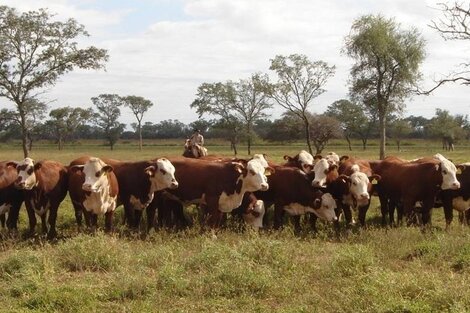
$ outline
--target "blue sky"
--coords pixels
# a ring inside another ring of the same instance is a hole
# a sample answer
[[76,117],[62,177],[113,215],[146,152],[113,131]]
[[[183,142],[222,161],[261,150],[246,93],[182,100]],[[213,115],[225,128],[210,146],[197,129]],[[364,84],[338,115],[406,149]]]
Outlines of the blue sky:
[[[321,113],[334,101],[347,97],[349,71],[353,61],[340,52],[353,21],[362,15],[380,13],[388,17],[393,17],[405,28],[412,26],[419,28],[427,42],[427,57],[422,67],[423,85],[429,87],[433,86],[433,80],[454,69],[469,56],[469,42],[446,42],[434,31],[428,27],[430,21],[438,16],[436,1],[385,0],[381,1],[365,0],[294,0],[141,0],[135,1],[85,0],[2,0],[2,4],[14,7],[21,11],[46,7],[60,19],[72,17],[84,24],[91,37],[81,40],[82,45],[94,45],[108,50],[110,58],[105,71],[75,71],[60,78],[56,85],[49,89],[42,100],[50,102],[50,108],[65,106],[92,107],[90,98],[103,93],[116,93],[120,95],[139,95],[151,100],[155,105],[143,120],[156,122],[167,119],[177,119],[187,124],[197,119],[197,115],[189,106],[195,97],[197,88],[201,83],[244,79],[256,72],[269,73],[269,60],[278,54],[287,55],[293,53],[305,54],[312,60],[322,60],[336,66],[336,74],[325,86],[326,92],[314,100],[310,107],[313,112]],[[469,88],[457,85],[446,85],[427,97],[415,97],[407,101],[406,115],[433,116],[436,108],[448,109],[452,114],[470,114]],[[128,124],[134,121],[130,113],[123,109],[121,121]],[[278,118],[284,110],[276,106],[270,113],[272,118]],[[0,101],[0,108],[12,106]]]

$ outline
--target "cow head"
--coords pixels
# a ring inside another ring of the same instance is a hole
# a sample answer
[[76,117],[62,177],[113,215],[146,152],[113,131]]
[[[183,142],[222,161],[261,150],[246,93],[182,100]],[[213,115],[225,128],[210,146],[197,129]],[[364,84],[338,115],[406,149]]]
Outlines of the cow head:
[[169,188],[171,189],[175,189],[178,187],[178,183],[175,178],[175,168],[169,160],[165,158],[160,158],[145,169],[145,173],[149,176],[150,182],[151,180],[153,190],[157,191]]
[[315,176],[312,182],[312,186],[318,188],[322,188],[326,187],[328,179],[328,175],[333,171],[337,170],[337,166],[333,164],[330,164],[327,160],[322,158],[315,165],[313,169]]
[[361,172],[359,166],[356,164],[351,167],[351,169],[353,172],[349,177],[342,175],[339,177],[349,183],[349,192],[355,203],[355,206],[363,206],[368,204],[370,200],[370,196],[369,191],[371,188],[372,180],[376,181],[380,180],[380,176],[375,174],[369,177],[365,173]]
[[264,202],[261,200],[257,200],[253,207],[249,207],[247,211],[243,214],[243,218],[246,224],[254,228],[254,229],[258,229],[263,227],[263,218],[265,213],[265,209]]
[[84,191],[96,193],[101,192],[104,188],[108,186],[108,178],[107,173],[112,172],[113,170],[112,166],[105,164],[101,159],[97,158],[91,158],[83,165],[75,165],[70,168],[71,171],[81,170],[84,174],[85,178],[82,188]]
[[260,160],[258,161],[266,168],[270,167],[269,166],[267,160],[267,155],[265,154],[254,154],[252,159]]
[[451,189],[455,190],[460,188],[460,182],[458,181],[456,176],[457,170],[456,166],[450,161],[440,154],[437,154],[433,157],[441,162],[437,169],[441,171],[442,177],[442,182],[441,189],[444,190]]
[[37,170],[41,167],[41,163],[35,163],[33,159],[29,158],[25,158],[24,160],[18,163],[12,162],[7,163],[7,166],[11,166],[17,169],[18,176],[15,182],[15,186],[20,189],[29,190],[33,189],[38,183],[35,172]]
[[335,210],[337,206],[336,202],[333,197],[330,193],[324,193],[320,198],[315,200],[315,205],[314,210],[307,210],[313,213],[318,217],[323,220],[330,222],[338,220],[337,219],[337,218]]
[[330,152],[326,155],[325,159],[331,164],[335,164],[338,165],[340,161],[339,155],[334,152]]
[[243,176],[243,183],[244,191],[254,192],[259,190],[264,191],[268,190],[269,186],[266,175],[271,175],[269,174],[274,173],[274,169],[270,167],[265,167],[259,159],[252,159],[246,163],[246,168],[240,162],[236,168]]

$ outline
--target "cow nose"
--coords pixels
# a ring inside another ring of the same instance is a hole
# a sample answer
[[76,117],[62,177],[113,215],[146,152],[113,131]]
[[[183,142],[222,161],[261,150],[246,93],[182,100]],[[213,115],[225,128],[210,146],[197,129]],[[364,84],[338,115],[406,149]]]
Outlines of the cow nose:
[[321,181],[315,180],[312,181],[312,186],[315,187],[321,187],[320,182]]
[[369,199],[369,194],[367,193],[363,193],[360,195],[361,199]]
[[179,184],[177,181],[172,181],[171,184],[171,189],[175,189],[178,188]]
[[87,191],[91,191],[91,184],[83,184],[82,187],[83,190]]
[[269,186],[267,183],[263,183],[265,184],[261,184],[261,191],[265,191],[268,190]]
[[17,181],[16,183],[17,187],[22,188],[26,187],[25,186],[25,182],[23,181]]
[[336,216],[334,216],[333,221],[337,221],[338,219],[338,217]]
[[452,189],[459,189],[460,187],[460,183],[458,182],[456,182],[452,184]]

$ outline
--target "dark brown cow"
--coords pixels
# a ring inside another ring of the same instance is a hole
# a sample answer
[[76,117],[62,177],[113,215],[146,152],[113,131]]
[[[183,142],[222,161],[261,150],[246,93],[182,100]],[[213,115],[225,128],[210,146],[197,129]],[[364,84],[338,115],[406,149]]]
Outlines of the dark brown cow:
[[[34,233],[37,221],[35,214],[37,214],[41,217],[43,233],[47,233],[49,239],[56,237],[56,223],[58,207],[65,197],[67,193],[67,170],[61,163],[53,161],[47,160],[36,162],[30,158],[26,158],[19,163],[9,161],[8,165],[16,168],[18,175],[15,186],[24,191],[24,199],[29,219],[30,233]],[[46,223],[46,217],[48,213],[48,217],[49,231]]]
[[[377,189],[381,203],[382,221],[385,222],[387,213],[393,212],[390,208],[402,202],[404,213],[407,215],[409,223],[416,202],[422,202],[422,223],[427,225],[430,221],[430,210],[434,205],[436,198],[440,190],[455,189],[460,188],[460,184],[456,178],[456,167],[449,161],[440,155],[436,155],[434,159],[423,159],[413,162],[407,162],[394,157],[385,158],[382,162],[374,165],[374,171],[381,176]],[[398,209],[398,222],[400,223],[402,218],[403,212]],[[390,216],[390,222],[393,223],[393,216]]]
[[[275,166],[273,175],[268,176],[268,182],[271,188],[267,191],[261,191],[255,192],[256,198],[265,202],[267,208],[273,203],[275,207],[274,227],[277,229],[282,226],[283,217],[286,211],[290,215],[297,216],[305,214],[308,212],[314,214],[320,218],[328,221],[332,221],[336,220],[335,210],[336,204],[331,195],[325,194],[312,186],[313,173],[307,174],[296,168],[285,166]],[[294,224],[298,232],[300,226],[297,218]]]
[[152,202],[155,192],[169,188],[171,189],[178,188],[179,184],[175,177],[175,168],[169,160],[165,158],[160,158],[150,161],[127,162],[110,159],[101,159],[107,164],[113,167],[113,170],[117,178],[119,187],[118,205],[123,204],[125,212],[125,219],[130,227],[135,228],[139,227],[143,210]]
[[0,222],[2,227],[5,227],[5,221],[6,215],[8,212],[8,217],[6,221],[6,225],[9,230],[17,230],[17,225],[18,217],[20,208],[23,201],[23,192],[14,187],[14,183],[17,178],[17,170],[11,166],[7,166],[8,161],[0,162]]
[[[365,221],[366,213],[370,205],[370,197],[372,193],[373,187],[381,177],[372,171],[370,162],[366,160],[351,158],[343,156],[341,159],[342,160],[339,166],[338,171],[340,175],[339,180],[347,183],[347,189],[344,189],[344,186],[340,187],[343,193],[341,201],[342,207],[347,223],[353,222],[352,221],[351,207],[358,210],[358,218],[361,226],[365,226]],[[333,193],[337,196],[337,191]]]
[[81,216],[80,211],[84,212],[86,225],[94,230],[97,225],[97,216],[105,214],[105,231],[112,231],[112,219],[117,203],[117,196],[119,191],[117,179],[112,167],[106,164],[98,158],[91,157],[82,165],[77,163],[83,163],[84,157],[73,161],[69,167],[69,178],[68,182],[69,188],[69,194],[76,212],[76,218],[79,214],[77,221],[79,229],[81,228]]
[[[254,159],[247,162],[227,162],[223,161],[217,162],[213,160],[191,159],[174,158],[170,160],[174,165],[176,169],[176,177],[180,184],[179,188],[174,190],[169,190],[161,195],[173,201],[172,204],[179,206],[172,211],[179,211],[181,216],[183,206],[190,204],[198,204],[202,205],[206,208],[208,216],[207,223],[209,227],[219,227],[222,220],[223,213],[227,213],[240,206],[245,192],[251,192],[262,189],[266,191],[269,187],[265,174],[265,168],[258,159]],[[151,207],[149,206],[148,216],[150,220],[155,213],[149,212]],[[168,212],[170,208],[159,208],[159,213],[163,210]],[[164,201],[159,204],[165,203]]]

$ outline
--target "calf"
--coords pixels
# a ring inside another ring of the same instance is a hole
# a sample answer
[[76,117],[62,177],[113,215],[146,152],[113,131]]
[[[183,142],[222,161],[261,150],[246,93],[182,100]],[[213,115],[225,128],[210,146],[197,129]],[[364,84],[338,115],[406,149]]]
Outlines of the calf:
[[[456,166],[439,154],[432,158],[425,158],[412,162],[408,162],[392,157],[386,158],[381,162],[375,166],[376,173],[380,175],[381,179],[378,185],[378,192],[381,204],[382,218],[384,222],[386,213],[393,211],[388,207],[392,207],[399,203],[403,204],[404,213],[407,215],[409,223],[415,203],[421,200],[422,204],[422,221],[424,225],[430,222],[430,211],[440,190],[457,189],[461,187],[456,177]],[[398,214],[398,221],[401,222],[403,212],[399,209]],[[390,216],[390,222],[393,223],[393,216]]]
[[[175,168],[169,160],[165,158],[159,158],[151,161],[127,162],[110,159],[103,159],[104,162],[112,167],[117,179],[119,187],[118,201],[118,205],[123,204],[125,212],[125,219],[130,227],[135,228],[139,227],[143,210],[152,202],[155,192],[167,189],[176,189],[180,185],[175,177]],[[190,162],[191,159],[184,159]]]
[[[119,191],[117,179],[112,167],[106,164],[98,158],[91,157],[82,165],[80,165],[86,157],[72,161],[69,167],[69,177],[68,181],[70,197],[76,212],[83,211],[85,215],[85,220],[88,227],[97,228],[97,215],[105,215],[105,231],[112,231],[112,218],[116,207],[117,197]],[[81,226],[81,213],[80,220],[76,220],[80,229]]]
[[[173,200],[173,204],[178,204],[177,211],[182,211],[183,206],[190,204],[199,204],[205,206],[208,216],[207,223],[209,227],[219,227],[222,220],[223,213],[227,213],[240,206],[245,192],[253,192],[259,190],[267,190],[269,187],[265,173],[265,168],[258,159],[242,162],[217,162],[205,160],[179,159],[171,159],[176,169],[176,177],[181,184],[178,189],[165,192],[162,196],[166,197]],[[169,211],[168,207],[161,210]],[[272,169],[268,168],[268,172]]]
[[314,166],[314,162],[319,158],[322,156],[314,158],[311,154],[304,150],[301,150],[298,154],[293,157],[286,155],[285,154],[283,158],[287,162],[282,165],[292,167],[296,167],[300,169],[306,173],[308,173],[312,170]]
[[[65,197],[67,193],[67,170],[61,163],[53,161],[47,160],[36,162],[30,158],[26,158],[18,163],[14,162],[10,162],[6,165],[15,167],[17,171],[18,175],[15,186],[24,191],[24,198],[29,220],[30,233],[34,233],[36,224],[36,214],[40,216],[42,223],[42,229],[43,233],[47,233],[47,238],[50,239],[56,236],[56,223],[58,207]],[[46,216],[48,216],[49,231],[46,223]]]
[[[307,174],[295,168],[284,166],[275,166],[273,175],[268,176],[268,182],[271,188],[265,192],[260,191],[255,193],[256,198],[264,201],[267,208],[270,204],[274,204],[275,208],[274,227],[277,228],[281,227],[283,218],[285,212],[295,216],[306,214],[308,212],[312,213],[324,220],[328,221],[332,221],[336,220],[335,210],[336,204],[332,197],[314,188],[311,183],[313,174]],[[296,219],[296,230],[299,230],[299,223]]]
[[14,184],[17,179],[17,170],[12,166],[6,165],[12,162],[2,161],[4,162],[0,162],[0,222],[2,227],[5,228],[5,220],[7,212],[9,217],[6,220],[6,225],[9,230],[16,230],[19,212],[22,203],[24,199],[22,190],[15,188]]

